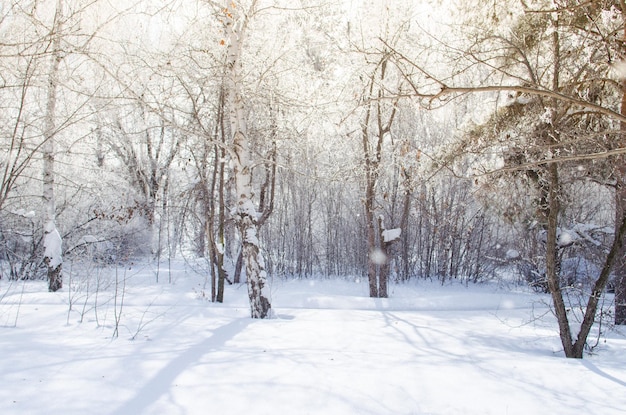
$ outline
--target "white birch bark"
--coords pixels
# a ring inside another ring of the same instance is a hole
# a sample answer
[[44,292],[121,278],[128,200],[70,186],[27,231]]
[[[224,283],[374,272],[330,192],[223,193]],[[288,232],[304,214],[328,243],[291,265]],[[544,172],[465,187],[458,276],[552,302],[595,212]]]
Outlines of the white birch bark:
[[49,285],[49,291],[58,291],[62,286],[62,240],[56,226],[56,209],[54,185],[55,178],[54,167],[55,158],[56,108],[59,66],[62,59],[61,51],[62,11],[62,0],[57,0],[55,16],[51,34],[51,62],[48,74],[48,86],[46,108],[44,123],[44,142],[42,146],[43,156],[43,234],[43,244],[44,254],[43,261],[46,265]]
[[270,317],[271,311],[271,305],[266,287],[267,279],[264,261],[260,252],[259,242],[257,237],[258,225],[258,213],[253,201],[252,180],[252,157],[245,116],[245,106],[242,92],[241,61],[242,42],[245,28],[245,17],[234,2],[227,1],[225,6],[221,11],[227,40],[226,83],[226,90],[232,139],[232,162],[236,185],[237,199],[235,211],[235,216],[242,242],[242,252],[245,265],[247,282],[252,318],[263,318]]

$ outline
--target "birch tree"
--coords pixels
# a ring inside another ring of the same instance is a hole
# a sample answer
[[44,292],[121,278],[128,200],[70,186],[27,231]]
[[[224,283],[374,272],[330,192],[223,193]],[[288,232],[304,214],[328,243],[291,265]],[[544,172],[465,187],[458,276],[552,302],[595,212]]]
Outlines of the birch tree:
[[235,179],[236,205],[233,210],[242,244],[242,256],[244,260],[249,298],[252,318],[267,318],[271,316],[271,305],[267,283],[267,276],[264,259],[261,253],[258,235],[260,215],[254,202],[253,183],[253,173],[254,163],[247,124],[245,102],[243,91],[243,79],[242,56],[247,27],[250,19],[256,11],[257,1],[253,0],[246,11],[238,2],[226,1],[220,8],[219,17],[224,29],[226,53],[225,68],[225,91],[230,129],[231,142],[230,147],[232,168]]
[[54,184],[55,180],[55,149],[57,92],[59,85],[59,66],[63,57],[61,43],[63,31],[63,0],[57,0],[54,18],[49,35],[51,40],[50,66],[48,71],[48,86],[45,112],[44,143],[42,147],[43,157],[43,197],[44,205],[43,228],[44,236],[43,243],[44,253],[43,261],[47,268],[47,273],[49,284],[49,291],[58,291],[62,286],[62,240],[56,225],[56,208]]
[[[62,287],[63,250],[61,234],[57,227],[57,199],[55,191],[57,175],[56,160],[58,153],[57,147],[62,133],[83,135],[85,126],[81,123],[90,111],[89,103],[100,86],[95,78],[91,78],[89,83],[84,80],[94,73],[92,68],[87,64],[90,44],[97,35],[99,30],[114,20],[117,15],[105,13],[103,19],[90,20],[97,12],[98,2],[78,3],[57,0],[53,2],[34,2],[31,14],[33,24],[47,31],[41,38],[43,52],[41,56],[49,60],[42,73],[45,80],[45,105],[42,112],[42,139],[41,150],[43,162],[43,216],[43,262],[46,267],[50,291],[56,291]],[[84,78],[71,72],[80,68]],[[47,20],[52,13],[52,21]]]

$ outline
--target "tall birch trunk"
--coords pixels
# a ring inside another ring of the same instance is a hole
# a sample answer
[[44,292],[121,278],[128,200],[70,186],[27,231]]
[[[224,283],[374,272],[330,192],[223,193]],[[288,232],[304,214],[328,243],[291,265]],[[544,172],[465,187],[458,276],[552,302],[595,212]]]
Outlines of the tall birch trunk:
[[271,315],[271,305],[266,287],[267,279],[264,260],[260,252],[259,241],[257,236],[259,216],[253,201],[252,180],[252,155],[245,117],[245,106],[241,89],[241,61],[242,43],[245,26],[245,16],[241,16],[239,10],[230,0],[223,10],[223,21],[227,38],[226,85],[226,92],[232,139],[232,162],[237,194],[236,198],[235,217],[242,244],[242,254],[245,266],[249,298],[252,318],[265,318]]
[[57,0],[55,15],[51,36],[51,63],[48,75],[48,84],[43,143],[42,149],[43,153],[43,201],[44,205],[43,220],[43,240],[44,254],[43,261],[47,268],[47,274],[49,285],[49,291],[53,292],[62,288],[62,239],[56,227],[56,211],[54,184],[55,175],[54,170],[55,155],[56,113],[56,98],[58,86],[58,75],[60,63],[62,59],[61,51],[62,11],[62,0]]

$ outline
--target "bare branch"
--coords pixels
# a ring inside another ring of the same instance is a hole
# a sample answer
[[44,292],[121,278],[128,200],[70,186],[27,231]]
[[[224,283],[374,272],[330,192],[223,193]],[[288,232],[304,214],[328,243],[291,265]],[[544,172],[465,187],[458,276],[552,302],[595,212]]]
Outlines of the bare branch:
[[626,116],[617,111],[589,101],[557,91],[543,88],[539,86],[505,85],[463,86],[451,86],[445,83],[432,74],[428,72],[419,65],[394,48],[383,40],[386,45],[398,59],[406,63],[424,75],[426,79],[430,80],[439,86],[439,90],[434,92],[425,91],[421,92],[419,87],[412,80],[406,79],[410,83],[413,90],[411,94],[400,95],[397,97],[426,99],[431,104],[435,101],[443,101],[445,97],[455,97],[472,93],[499,92],[516,92],[533,96],[548,98],[567,103],[607,116],[619,122],[626,122]]

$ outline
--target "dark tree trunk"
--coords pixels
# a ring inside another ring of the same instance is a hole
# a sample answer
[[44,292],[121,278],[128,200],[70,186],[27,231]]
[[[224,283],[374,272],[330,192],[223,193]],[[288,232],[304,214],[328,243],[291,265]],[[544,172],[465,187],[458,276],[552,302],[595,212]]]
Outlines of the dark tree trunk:
[[[626,267],[623,263],[620,267],[622,269],[620,273],[616,278],[615,285],[615,316],[614,323],[617,325],[626,325],[626,273],[624,270]],[[624,263],[624,250],[621,251],[620,258],[620,262]]]
[[[387,56],[383,56],[381,60],[369,79],[368,92],[368,99],[376,96],[378,100],[371,101],[367,106],[361,129],[361,135],[364,165],[365,169],[365,201],[364,201],[368,255],[367,269],[370,293],[370,297],[387,297],[387,276],[385,266],[387,259],[383,242],[377,234],[377,227],[376,211],[377,207],[376,194],[376,187],[379,177],[385,136],[389,133],[396,113],[396,106],[394,105],[384,120],[382,99],[384,95],[382,87],[379,86],[379,82],[384,80],[387,66]],[[370,128],[375,125],[376,133],[372,134]],[[374,87],[380,88],[375,96],[374,92]],[[376,78],[380,75],[380,81]]]
[[385,241],[384,234],[385,229],[382,218],[380,216],[378,221],[379,225],[380,255],[379,275],[378,288],[378,298],[388,298],[388,283],[390,266],[389,255],[389,250],[391,243]]
[[235,265],[233,279],[233,283],[237,284],[241,283],[241,275],[243,268],[243,254],[242,250],[239,251]]
[[[379,296],[378,277],[378,267],[375,258],[377,254],[375,223],[374,215],[375,197],[375,188],[378,171],[378,166],[370,148],[370,136],[369,127],[372,110],[371,103],[367,108],[362,128],[361,134],[363,153],[365,168],[365,197],[364,204],[368,254],[367,271],[370,297],[375,298]],[[373,78],[369,86],[369,94],[372,94],[374,83]]]
[[573,346],[574,350],[574,357],[582,358],[587,337],[594,323],[599,301],[606,287],[613,267],[618,257],[624,250],[624,238],[626,235],[626,213],[620,219],[618,228],[616,232],[614,240],[610,250],[606,258],[605,263],[598,278],[595,283],[587,304],[583,321],[576,341]]
[[405,188],[404,192],[403,209],[400,224],[400,228],[402,231],[402,238],[401,242],[402,246],[402,280],[409,280],[409,242],[408,238],[409,232],[408,222],[410,214],[411,204],[411,194],[410,177],[407,171],[403,167],[404,184]]
[[[219,161],[218,190],[218,226],[217,239],[216,264],[218,273],[217,290],[217,294],[216,301],[222,303],[224,300],[224,294],[225,282],[227,279],[227,274],[224,267],[225,247],[225,232],[224,228],[225,220],[224,182],[224,165],[223,161]],[[221,160],[223,160],[225,156],[224,152],[222,149]]]
[[49,284],[49,292],[55,292],[62,288],[62,276],[61,272],[62,268],[62,264],[59,264],[56,268],[48,267],[48,271],[47,273]]
[[572,342],[572,337],[566,308],[561,289],[558,267],[557,237],[558,221],[560,206],[558,198],[559,196],[559,182],[557,165],[553,163],[548,167],[547,204],[544,208],[547,217],[546,258],[546,271],[549,291],[553,300],[554,312],[557,318],[559,329],[559,333],[566,357],[583,357],[576,355]]
[[[617,325],[626,325],[626,262],[625,258],[626,254],[622,240],[622,248],[618,254],[617,262],[615,265],[615,310],[614,323]],[[626,160],[622,154],[616,158],[614,172],[616,181],[615,198],[616,207],[615,226],[616,231],[614,235],[618,235],[618,229],[620,225],[620,219],[626,215]],[[620,113],[626,116],[626,79],[621,79],[621,102]],[[620,130],[621,136],[618,137],[618,146],[623,147],[626,143],[626,122],[620,122]],[[622,56],[626,49],[626,25],[622,34]],[[622,22],[626,14],[626,1],[620,0],[619,3],[622,13]]]
[[375,227],[373,208],[374,199],[373,192],[373,183],[372,185],[368,182],[366,191],[365,212],[367,231],[368,263],[368,270],[367,268],[369,287],[370,297],[374,298],[379,297],[378,277],[377,269],[378,267],[376,259],[378,255],[376,244]]
[[[614,323],[617,325],[626,325],[626,251],[622,240],[621,248],[617,255],[615,267],[615,310]],[[616,192],[615,208],[616,212],[615,219],[615,236],[618,237],[620,224],[626,213],[626,183],[624,179],[626,178],[626,166],[623,165],[626,161],[620,155],[617,161],[618,166],[615,170],[617,175],[615,194]],[[626,101],[623,105],[622,111],[626,112]],[[626,125],[623,130],[626,134]],[[624,96],[626,100],[626,92]]]

